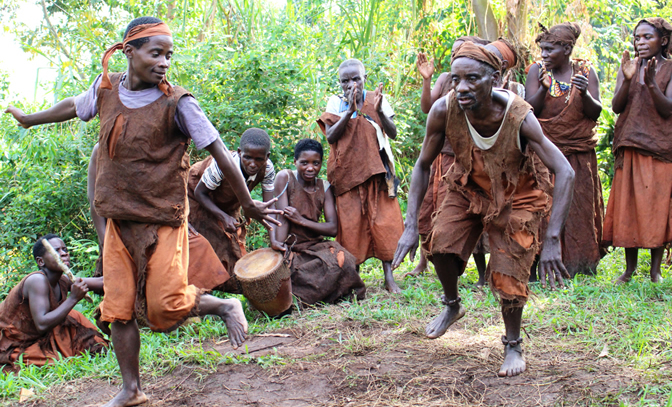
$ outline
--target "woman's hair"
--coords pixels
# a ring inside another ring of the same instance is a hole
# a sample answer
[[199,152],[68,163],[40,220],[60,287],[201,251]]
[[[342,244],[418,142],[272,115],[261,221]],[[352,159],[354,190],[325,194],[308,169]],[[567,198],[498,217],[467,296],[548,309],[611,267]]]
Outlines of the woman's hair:
[[307,151],[312,151],[316,152],[320,155],[320,159],[323,160],[323,148],[321,144],[317,141],[313,139],[302,139],[295,145],[294,154],[294,159],[297,160],[300,156],[302,152]]
[[[123,39],[126,39],[131,29],[137,26],[147,24],[156,24],[164,22],[158,18],[152,17],[146,17],[140,17],[133,20],[129,23],[124,34]],[[129,42],[128,44],[131,45],[137,49],[143,47],[141,46],[149,41],[149,37],[143,37]]]

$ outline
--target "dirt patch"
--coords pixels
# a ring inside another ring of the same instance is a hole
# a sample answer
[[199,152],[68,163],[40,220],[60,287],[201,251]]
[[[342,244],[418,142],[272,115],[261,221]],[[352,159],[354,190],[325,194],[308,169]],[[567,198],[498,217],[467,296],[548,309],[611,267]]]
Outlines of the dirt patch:
[[[214,372],[207,372],[198,366],[184,366],[160,378],[143,378],[145,390],[151,399],[149,406],[377,406],[454,406],[473,405],[503,406],[608,404],[637,400],[637,390],[633,383],[642,381],[635,372],[615,360],[584,353],[571,353],[553,350],[561,344],[544,341],[525,343],[528,372],[513,378],[498,378],[496,373],[503,360],[502,347],[495,335],[473,335],[456,326],[443,337],[433,341],[425,339],[414,328],[392,328],[385,326],[360,326],[354,323],[336,330],[284,331],[251,338],[247,344],[247,353],[258,358],[247,364],[220,365]],[[50,389],[42,398],[22,405],[45,406],[85,406],[100,405],[111,398],[121,383],[96,380],[83,380]],[[233,351],[227,342],[213,342],[203,346],[223,354],[228,352],[245,353],[245,348]],[[261,367],[262,356],[276,355],[275,362],[267,362],[267,367]]]

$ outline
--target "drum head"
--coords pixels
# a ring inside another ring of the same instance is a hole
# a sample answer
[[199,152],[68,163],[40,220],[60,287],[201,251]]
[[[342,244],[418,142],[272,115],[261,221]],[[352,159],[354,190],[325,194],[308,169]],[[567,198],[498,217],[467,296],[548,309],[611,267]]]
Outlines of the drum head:
[[281,253],[269,248],[262,248],[243,256],[236,264],[234,268],[235,275],[240,279],[245,280],[256,279],[275,271],[279,267],[283,260],[283,256]]

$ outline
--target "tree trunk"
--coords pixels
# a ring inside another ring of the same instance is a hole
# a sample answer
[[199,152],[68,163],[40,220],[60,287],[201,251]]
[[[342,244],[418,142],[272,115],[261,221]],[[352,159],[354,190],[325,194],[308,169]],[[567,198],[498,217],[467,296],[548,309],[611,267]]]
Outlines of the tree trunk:
[[494,41],[499,37],[498,28],[498,22],[495,17],[489,0],[472,0],[472,6],[475,14],[478,27],[478,35],[482,38],[492,41]]
[[515,46],[519,48],[525,44],[526,44],[528,3],[528,0],[506,0],[506,16],[508,28],[508,37]]

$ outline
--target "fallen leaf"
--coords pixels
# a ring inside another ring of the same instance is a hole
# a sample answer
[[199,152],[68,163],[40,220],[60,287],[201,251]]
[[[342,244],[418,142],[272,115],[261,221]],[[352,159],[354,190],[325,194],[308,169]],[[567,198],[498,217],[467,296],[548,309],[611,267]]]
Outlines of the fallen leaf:
[[19,401],[19,402],[23,402],[29,399],[34,396],[34,392],[30,389],[23,388],[20,390]]
[[608,349],[608,345],[606,344],[604,344],[604,346],[598,357],[598,358],[602,358],[607,357],[609,353]]

